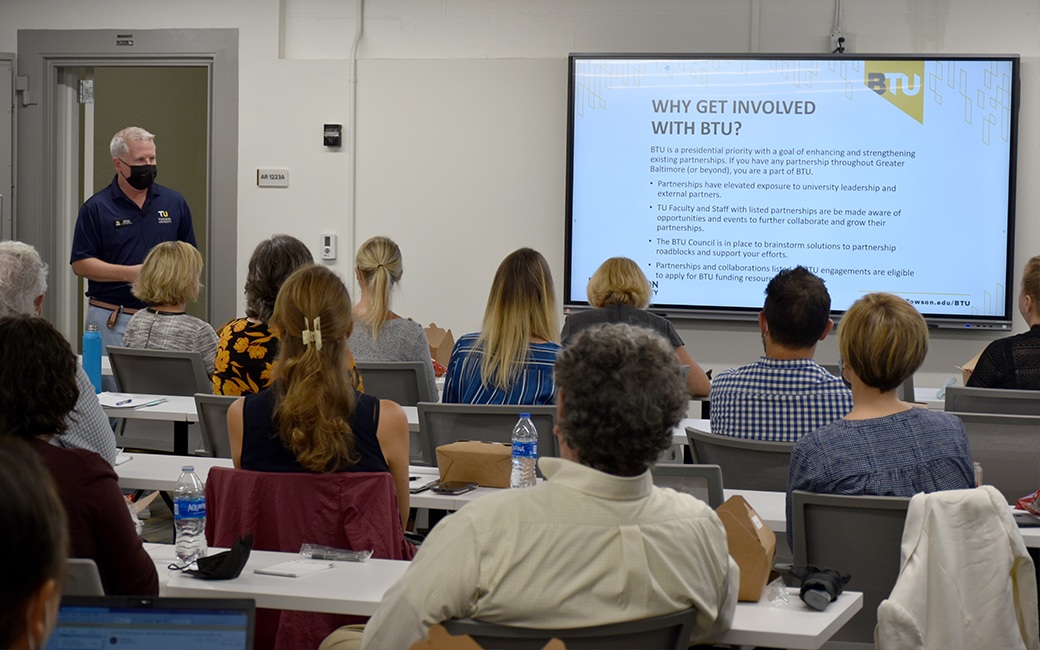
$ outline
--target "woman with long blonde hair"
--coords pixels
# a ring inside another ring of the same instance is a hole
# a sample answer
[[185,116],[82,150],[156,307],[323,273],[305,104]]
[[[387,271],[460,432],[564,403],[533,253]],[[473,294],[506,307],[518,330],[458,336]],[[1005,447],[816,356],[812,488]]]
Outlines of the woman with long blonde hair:
[[449,362],[443,397],[443,402],[479,404],[522,404],[541,405],[555,403],[553,368],[558,352],[563,348],[557,343],[558,322],[553,282],[548,264],[541,254],[529,248],[521,248],[507,256],[500,265],[495,275],[486,308],[481,332],[464,335],[457,341]]
[[427,338],[423,326],[411,320],[403,318],[391,310],[391,293],[403,276],[403,263],[400,249],[394,241],[386,237],[379,236],[368,239],[357,251],[355,273],[362,295],[352,311],[357,324],[349,339],[349,345],[356,360],[379,362],[417,361],[424,363],[430,394],[437,395],[436,380]]
[[273,385],[257,393],[237,400],[228,411],[229,435],[235,467],[260,471],[299,472],[389,471],[394,476],[402,525],[408,521],[408,423],[400,405],[356,392],[352,387],[347,340],[353,327],[350,297],[340,278],[327,268],[311,264],[295,271],[285,282],[277,298],[270,324],[281,340]]

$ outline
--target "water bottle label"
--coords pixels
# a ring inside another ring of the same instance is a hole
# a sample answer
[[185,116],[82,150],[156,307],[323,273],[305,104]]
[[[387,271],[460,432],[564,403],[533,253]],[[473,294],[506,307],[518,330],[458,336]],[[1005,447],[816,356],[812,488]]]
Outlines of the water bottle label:
[[204,518],[206,514],[205,499],[174,499],[174,516],[175,520],[193,519]]
[[517,458],[537,458],[537,441],[527,442],[522,442],[514,441],[512,444],[512,457]]

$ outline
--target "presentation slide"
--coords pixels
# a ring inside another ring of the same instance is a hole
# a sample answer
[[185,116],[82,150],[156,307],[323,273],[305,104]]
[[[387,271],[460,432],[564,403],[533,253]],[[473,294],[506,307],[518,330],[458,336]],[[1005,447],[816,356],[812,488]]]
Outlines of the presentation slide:
[[903,296],[927,316],[973,319],[1008,319],[1008,277],[1013,161],[1013,60],[829,59],[806,60],[578,58],[572,58],[571,181],[567,292],[571,304],[585,302],[588,278],[607,257],[626,256],[639,262],[654,288],[653,306],[719,309],[761,309],[765,284],[781,269],[803,264],[826,281],[834,310],[842,311],[863,294],[882,290]]

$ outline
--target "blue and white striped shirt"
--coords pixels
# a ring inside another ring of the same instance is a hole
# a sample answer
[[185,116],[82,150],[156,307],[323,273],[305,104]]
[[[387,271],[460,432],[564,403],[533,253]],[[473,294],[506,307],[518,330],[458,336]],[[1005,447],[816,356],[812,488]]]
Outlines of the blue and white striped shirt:
[[711,430],[713,434],[770,441],[795,442],[804,435],[845,416],[853,407],[851,391],[836,377],[810,359],[783,360],[762,357],[754,363],[722,372],[711,381],[710,402]]
[[558,354],[562,349],[560,345],[550,342],[529,344],[527,357],[522,364],[516,380],[508,390],[502,390],[496,386],[483,384],[480,376],[484,349],[475,347],[479,334],[473,333],[462,336],[456,343],[449,362],[442,401],[446,403],[479,404],[516,404],[543,405],[555,403],[554,366]]

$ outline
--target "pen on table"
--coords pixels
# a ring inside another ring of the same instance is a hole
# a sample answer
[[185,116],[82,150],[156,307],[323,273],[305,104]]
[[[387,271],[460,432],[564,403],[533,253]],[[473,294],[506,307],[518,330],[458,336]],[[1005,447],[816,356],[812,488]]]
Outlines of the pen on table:
[[132,402],[132,399],[125,399],[127,400],[120,401],[115,404],[115,406],[121,406],[129,403]]

